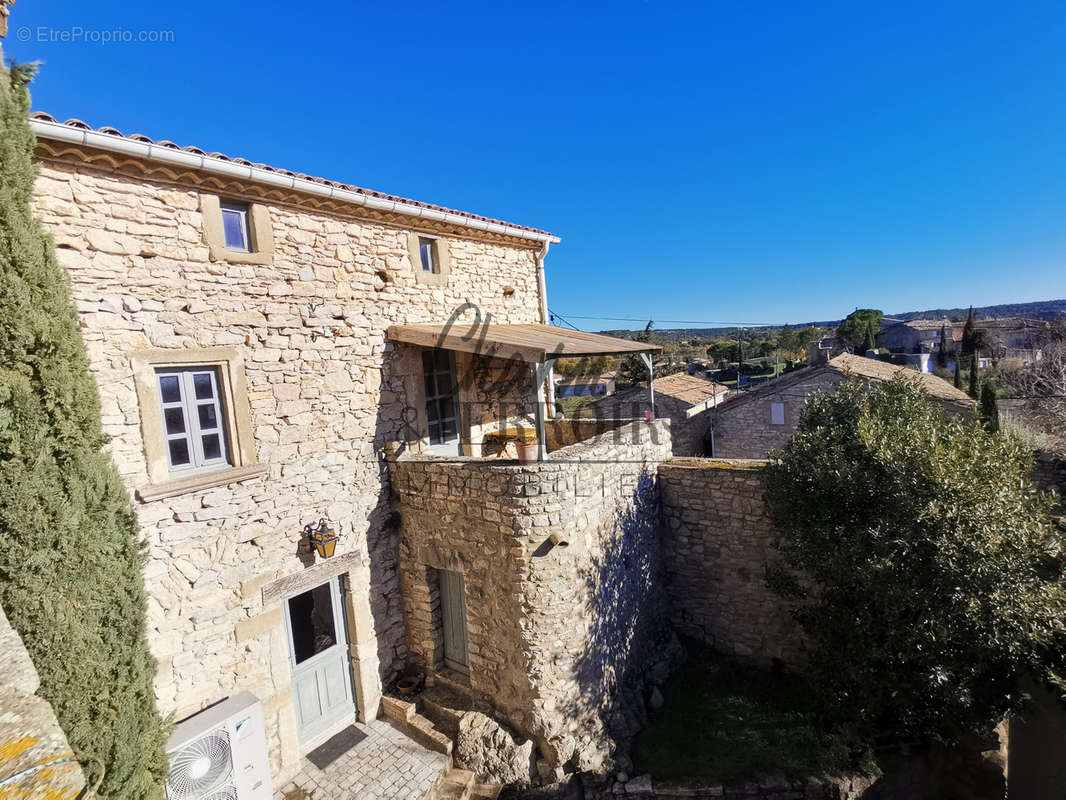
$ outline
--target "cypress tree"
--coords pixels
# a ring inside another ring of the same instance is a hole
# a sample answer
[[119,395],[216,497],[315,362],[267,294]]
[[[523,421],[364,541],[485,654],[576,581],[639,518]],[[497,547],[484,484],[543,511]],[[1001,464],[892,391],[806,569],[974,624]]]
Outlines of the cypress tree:
[[976,353],[971,353],[968,394],[976,400],[979,394],[979,385],[978,362]]
[[152,683],[156,668],[146,643],[146,604],[142,570],[144,555],[129,497],[103,446],[99,399],[81,337],[66,272],[57,262],[52,241],[32,215],[30,201],[35,139],[28,125],[29,95],[27,87],[34,67],[0,67],[0,603],[27,647],[41,678],[39,694],[51,703],[74,751],[101,758],[107,770],[99,795],[105,798],[161,797],[161,782],[166,773],[165,727],[156,710]]
[[979,407],[979,411],[982,422],[985,428],[991,433],[997,432],[1000,428],[999,414],[998,410],[997,393],[995,389],[989,381],[985,381],[981,388]]
[[876,350],[876,338],[874,332],[872,322],[867,328],[864,344],[864,354],[868,353],[871,351]]
[[961,390],[962,387],[960,363],[960,359],[957,355],[955,363],[954,378],[953,382],[955,388]]
[[961,348],[964,355],[973,353],[974,349],[974,341],[976,328],[972,305],[969,309],[967,318],[964,325],[961,344]]
[[940,336],[936,358],[937,365],[942,368],[946,368],[947,364],[947,341],[946,326],[942,325],[940,332]]

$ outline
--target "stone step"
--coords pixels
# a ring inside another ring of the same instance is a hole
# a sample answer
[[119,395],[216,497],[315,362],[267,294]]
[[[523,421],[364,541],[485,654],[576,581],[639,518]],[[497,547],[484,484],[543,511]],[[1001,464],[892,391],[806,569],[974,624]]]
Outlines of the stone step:
[[468,678],[450,670],[438,670],[428,674],[426,680],[426,687],[432,689],[443,689],[469,700],[473,697]]
[[425,800],[471,800],[474,787],[474,776],[471,771],[451,768],[441,774],[426,795]]
[[470,800],[497,800],[503,788],[501,784],[495,783],[483,783],[475,782],[470,796]]
[[386,717],[402,725],[408,723],[413,715],[417,712],[417,708],[416,703],[384,694],[381,701],[382,705],[382,710]]
[[451,757],[453,748],[452,736],[435,725],[434,721],[421,714],[416,703],[386,695],[382,700],[382,709],[386,717],[391,720],[407,735],[427,748]]
[[451,737],[436,727],[433,721],[416,712],[407,725],[406,732],[426,747],[448,756],[453,752],[453,741]]
[[455,738],[458,732],[459,721],[465,712],[470,710],[471,702],[469,697],[465,697],[444,687],[436,686],[424,691],[418,698],[418,711],[434,722],[438,729]]

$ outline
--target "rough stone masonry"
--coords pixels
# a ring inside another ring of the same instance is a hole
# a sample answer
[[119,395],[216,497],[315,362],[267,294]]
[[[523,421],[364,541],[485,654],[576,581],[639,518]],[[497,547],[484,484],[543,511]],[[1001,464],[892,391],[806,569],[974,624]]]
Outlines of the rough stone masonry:
[[[534,741],[548,768],[586,771],[606,768],[615,749],[647,721],[642,697],[646,675],[671,654],[659,533],[660,508],[657,469],[671,454],[667,423],[631,422],[552,453],[549,461],[528,465],[471,460],[455,462],[405,455],[391,465],[402,525],[400,554],[411,654],[424,669],[465,685],[482,709],[507,722],[513,730]],[[442,662],[438,603],[434,600],[433,573],[441,568],[463,573],[468,600],[469,676],[449,672]],[[557,533],[567,545],[550,540]]]
[[[539,322],[535,243],[437,230],[450,262],[447,280],[436,285],[422,283],[412,260],[409,229],[360,217],[353,208],[323,207],[281,189],[267,197],[238,182],[121,159],[100,152],[41,140],[34,210],[55,239],[59,259],[69,273],[99,394],[108,447],[131,493],[153,489],[143,425],[160,409],[141,405],[132,364],[134,356],[207,358],[218,348],[230,348],[239,355],[249,408],[251,457],[262,470],[254,477],[135,504],[149,555],[145,571],[149,603],[149,644],[160,665],[155,684],[159,708],[179,720],[240,689],[251,690],[263,700],[276,783],[295,772],[300,754],[281,604],[273,584],[307,572],[315,557],[301,545],[303,525],[328,517],[341,535],[336,557],[348,584],[348,617],[360,712],[374,717],[382,680],[402,668],[408,652],[385,470],[379,449],[385,441],[402,438],[409,386],[386,369],[400,357],[384,333],[393,324],[443,321],[459,304],[472,303],[501,323]],[[255,264],[220,257],[208,245],[210,198],[248,198],[271,229],[271,257]]]

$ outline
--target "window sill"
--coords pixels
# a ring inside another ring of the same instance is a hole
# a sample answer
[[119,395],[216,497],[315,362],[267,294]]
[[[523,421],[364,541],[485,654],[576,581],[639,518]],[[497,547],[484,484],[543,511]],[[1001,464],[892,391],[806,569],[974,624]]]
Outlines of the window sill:
[[221,261],[231,263],[240,264],[269,265],[273,263],[273,251],[266,252],[260,251],[243,251],[221,247],[212,244],[208,246],[211,260],[217,262]]
[[269,469],[267,464],[257,463],[238,467],[231,467],[194,476],[155,484],[138,489],[135,493],[138,500],[144,503],[236,482],[252,479],[265,475]]

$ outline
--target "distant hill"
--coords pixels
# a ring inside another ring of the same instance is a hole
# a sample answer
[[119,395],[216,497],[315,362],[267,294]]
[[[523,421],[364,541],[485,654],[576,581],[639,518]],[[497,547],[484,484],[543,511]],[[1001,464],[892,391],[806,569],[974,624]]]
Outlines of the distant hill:
[[[973,308],[975,316],[980,319],[992,317],[1021,316],[1036,319],[1050,319],[1061,313],[1066,313],[1066,299],[1006,304]],[[905,320],[918,319],[965,319],[969,308],[953,308],[951,309],[934,309],[885,315]]]
[[[711,339],[720,337],[752,339],[774,334],[781,327],[775,326],[742,328],[738,327],[653,329],[657,336],[670,341],[680,341],[695,338]],[[1059,314],[1066,313],[1066,299],[1024,303],[1004,304],[973,308],[977,319],[993,317],[1020,316],[1036,319],[1050,319]],[[899,313],[886,313],[887,317],[904,320],[921,319],[964,319],[969,311],[968,307],[945,309],[932,309]],[[792,328],[816,327],[832,329],[838,326],[842,319],[792,324]],[[622,338],[630,338],[637,332],[629,330],[607,330],[602,333]]]

